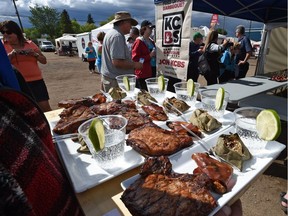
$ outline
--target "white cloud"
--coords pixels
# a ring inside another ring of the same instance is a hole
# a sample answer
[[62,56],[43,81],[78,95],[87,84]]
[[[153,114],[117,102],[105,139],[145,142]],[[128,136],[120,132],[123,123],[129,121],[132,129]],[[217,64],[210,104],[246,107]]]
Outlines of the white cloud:
[[[86,22],[89,12],[98,26],[100,21],[104,21],[116,12],[122,10],[129,11],[133,17],[137,19],[139,23],[146,19],[154,22],[155,16],[155,10],[154,0],[15,0],[22,22],[24,27],[31,27],[28,17],[31,15],[29,6],[33,7],[37,4],[40,6],[48,6],[56,9],[61,13],[65,8],[68,12],[70,19],[76,19],[80,24],[84,24]],[[0,0],[1,15],[0,16],[0,22],[9,19],[11,19],[17,22],[18,21],[13,4],[11,0]],[[210,25],[211,14],[193,11],[192,14],[192,22],[193,26]],[[247,28],[250,24],[246,21],[230,18],[226,18],[225,29],[233,29],[230,31],[234,31],[234,26],[240,24],[244,24]],[[223,25],[223,17],[219,15],[220,27]]]
[[[116,12],[122,10],[126,10],[130,12],[133,17],[141,19],[154,19],[154,7],[154,0],[15,0],[20,16],[28,21],[28,17],[30,14],[30,7],[34,7],[35,5],[44,6],[48,6],[56,9],[61,12],[66,9],[70,16],[70,11],[73,16],[75,15],[78,17],[72,17],[70,18],[82,19],[82,20],[87,18],[87,14],[91,13],[95,21],[96,20],[101,21],[105,20]],[[1,10],[5,11],[5,14],[0,14],[6,16],[8,20],[8,16],[15,16],[15,8],[10,6],[12,4],[11,0],[1,0],[0,5]],[[0,17],[0,21],[6,18]]]

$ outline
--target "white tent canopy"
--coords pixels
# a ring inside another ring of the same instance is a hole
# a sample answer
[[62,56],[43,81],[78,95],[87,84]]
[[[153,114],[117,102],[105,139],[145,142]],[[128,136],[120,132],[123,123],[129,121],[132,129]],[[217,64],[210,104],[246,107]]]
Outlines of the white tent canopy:
[[262,37],[258,60],[256,70],[256,74],[263,74],[269,72],[277,71],[282,70],[287,68],[287,22],[285,23],[269,23],[264,25],[264,29]]
[[[56,48],[58,48],[62,46],[63,44],[67,46],[69,45],[69,42],[73,42],[71,43],[76,45],[76,40],[78,40],[74,37],[69,35],[66,35],[55,39]],[[73,46],[74,48],[74,45]]]
[[98,42],[97,38],[97,34],[100,32],[105,32],[105,33],[111,29],[113,28],[113,24],[112,21],[108,23],[106,23],[106,24],[95,29],[91,31],[91,36],[92,42],[93,44],[97,44]]
[[[114,27],[114,25],[111,20],[110,22],[105,24],[105,25],[99,27],[91,31],[91,39],[94,46],[97,47],[98,42],[97,38],[97,34],[100,32],[105,32],[105,33],[107,32]],[[140,29],[140,25],[135,26],[139,29]],[[125,35],[126,38],[129,36]]]

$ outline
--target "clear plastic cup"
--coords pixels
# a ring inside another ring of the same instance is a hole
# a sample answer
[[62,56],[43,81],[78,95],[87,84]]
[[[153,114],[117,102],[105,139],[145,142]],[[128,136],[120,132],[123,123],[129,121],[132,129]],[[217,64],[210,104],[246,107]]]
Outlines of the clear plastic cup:
[[121,159],[124,155],[125,137],[126,131],[127,119],[119,115],[108,115],[104,116],[100,116],[96,117],[103,120],[103,124],[105,128],[105,147],[101,150],[96,152],[94,147],[88,135],[88,130],[90,125],[94,118],[87,121],[80,125],[78,129],[79,134],[82,136],[89,149],[89,150],[93,157],[96,161],[98,165],[104,169],[113,169],[117,165],[117,161]]
[[183,100],[184,101],[189,105],[192,107],[195,107],[196,100],[198,95],[198,92],[200,85],[199,83],[194,83],[195,85],[195,90],[193,95],[191,96],[188,95],[187,88],[187,82],[177,82],[179,83],[175,83],[174,86],[177,99]]
[[[127,93],[127,97],[129,97],[133,99],[135,98],[135,91],[134,93],[135,89],[136,81],[136,76],[131,74],[123,74],[125,75],[120,75],[116,77],[117,82],[119,87],[124,91]],[[130,89],[129,91],[127,90],[123,81],[123,79],[125,76],[129,78],[128,79],[130,84]]]
[[242,107],[244,108],[239,108],[235,110],[234,111],[235,121],[236,131],[241,139],[244,143],[251,153],[253,155],[261,153],[262,150],[264,150],[267,143],[268,142],[260,138],[259,137],[256,128],[256,118],[261,111],[263,110],[262,108],[252,107]]
[[207,111],[211,115],[215,118],[218,119],[222,118],[226,109],[229,100],[230,94],[226,91],[225,90],[225,94],[222,107],[218,110],[217,110],[215,106],[216,96],[218,89],[204,89],[206,90],[202,90],[199,92],[201,97],[202,108]]
[[165,84],[164,90],[162,92],[159,88],[158,81],[158,77],[154,78],[149,78],[145,80],[147,87],[148,91],[152,97],[154,97],[161,105],[165,98],[167,87],[169,79],[168,78],[164,78]]

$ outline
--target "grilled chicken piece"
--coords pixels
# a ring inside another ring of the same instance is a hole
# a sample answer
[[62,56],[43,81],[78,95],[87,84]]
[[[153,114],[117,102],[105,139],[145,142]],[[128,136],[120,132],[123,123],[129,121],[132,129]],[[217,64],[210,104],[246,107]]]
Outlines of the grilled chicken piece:
[[193,172],[194,174],[199,173],[204,173],[212,180],[213,184],[213,188],[217,193],[221,193],[222,194],[227,192],[227,187],[228,183],[231,178],[233,173],[233,169],[232,168],[229,164],[221,162],[212,158],[206,153],[195,153],[192,155],[192,159],[195,160],[195,161],[198,166]]
[[145,156],[151,156],[170,155],[184,148],[192,145],[193,141],[191,137],[187,135],[178,134],[174,132],[163,129],[153,123],[148,123],[139,128],[135,129],[130,132],[127,140],[126,141],[127,145],[131,146],[135,150],[141,154]]
[[190,135],[181,125],[181,124],[185,126],[193,132],[200,137],[202,136],[201,132],[198,127],[194,125],[191,123],[184,122],[180,121],[167,121],[166,124],[168,127],[178,134],[186,134]]
[[162,121],[166,121],[168,118],[168,117],[164,111],[163,108],[155,104],[152,104],[148,105],[142,106],[142,109],[149,115],[152,120]]
[[206,216],[217,206],[216,201],[205,186],[210,184],[210,179],[204,174],[195,175],[189,174],[172,173],[172,165],[167,157],[162,156],[157,158],[148,158],[143,165],[140,178],[133,183],[126,189],[121,197],[121,199],[130,212],[133,216],[158,215],[172,216],[177,215],[202,216]]
[[93,99],[94,104],[98,104],[105,103],[106,102],[106,98],[102,93],[98,93],[92,96],[92,101]]
[[82,104],[77,104],[65,110],[64,109],[60,115],[61,119],[59,120],[53,130],[55,133],[59,134],[76,133],[80,125],[87,120],[96,116],[90,109],[89,107],[81,105]]

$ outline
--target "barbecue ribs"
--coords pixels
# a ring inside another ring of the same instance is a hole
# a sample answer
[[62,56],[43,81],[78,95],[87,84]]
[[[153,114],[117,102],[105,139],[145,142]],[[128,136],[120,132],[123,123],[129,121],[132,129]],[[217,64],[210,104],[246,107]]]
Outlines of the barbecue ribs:
[[210,181],[206,174],[201,174],[197,175],[172,173],[172,165],[167,157],[162,156],[158,158],[147,158],[142,169],[141,176],[124,191],[121,199],[130,212],[134,216],[173,216],[177,215],[202,216],[206,216],[217,206],[216,201],[207,189],[209,187]]

